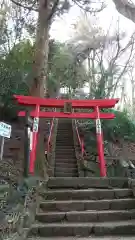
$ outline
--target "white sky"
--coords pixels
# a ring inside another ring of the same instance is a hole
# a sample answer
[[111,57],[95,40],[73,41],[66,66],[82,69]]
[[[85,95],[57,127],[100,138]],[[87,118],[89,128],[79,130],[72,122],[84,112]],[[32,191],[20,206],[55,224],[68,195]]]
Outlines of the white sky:
[[[98,16],[101,27],[106,31],[111,27],[115,29],[116,23],[118,19],[120,28],[123,32],[126,32],[127,36],[132,34],[135,30],[135,24],[131,21],[126,18],[122,15],[118,13],[113,2],[110,0],[106,0],[107,6]],[[77,17],[79,17],[81,14],[80,8],[79,8],[76,6],[75,6],[71,8],[69,12],[56,20],[53,24],[50,32],[51,36],[52,37],[59,41],[64,42],[68,40],[70,38],[73,24],[76,23]],[[130,98],[131,92],[130,90],[129,92],[129,87],[131,91],[131,86],[128,80],[128,95]],[[85,92],[88,92],[88,88],[85,88]],[[135,2],[135,0],[132,1]]]
[[[67,40],[70,37],[72,26],[76,21],[77,17],[81,14],[80,12],[80,8],[77,7],[77,6],[73,6],[67,14],[65,14],[54,22],[52,26],[50,34],[51,34],[51,36],[58,40],[63,42]],[[115,6],[111,0],[106,0],[107,4],[107,8],[102,11],[99,15],[100,23],[102,28],[106,30],[110,27],[110,23],[111,24],[115,27],[116,22],[119,18],[120,22],[120,28],[127,32],[127,34],[131,34],[134,30],[135,32],[135,24],[131,21],[127,19],[116,11]]]

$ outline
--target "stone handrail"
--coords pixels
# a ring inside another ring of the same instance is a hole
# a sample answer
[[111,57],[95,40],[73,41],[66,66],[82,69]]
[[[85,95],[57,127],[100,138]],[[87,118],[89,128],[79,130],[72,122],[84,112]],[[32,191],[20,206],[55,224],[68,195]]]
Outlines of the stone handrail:
[[55,153],[56,139],[57,133],[58,119],[54,119],[53,122],[53,128],[52,130],[50,142],[51,142],[49,151],[47,155],[48,161],[48,175],[50,176],[54,176],[54,172],[55,158]]
[[78,145],[78,138],[76,132],[75,128],[76,130],[75,122],[76,121],[72,120],[73,137],[75,152],[75,154],[76,156],[78,169],[79,177],[83,177],[84,175],[83,167],[84,163],[84,156],[82,154],[81,150]]

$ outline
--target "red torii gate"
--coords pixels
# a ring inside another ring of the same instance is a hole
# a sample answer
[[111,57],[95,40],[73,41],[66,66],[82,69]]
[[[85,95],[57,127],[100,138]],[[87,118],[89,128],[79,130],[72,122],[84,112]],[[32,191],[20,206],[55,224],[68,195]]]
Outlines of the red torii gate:
[[[32,175],[34,172],[34,166],[36,153],[37,137],[38,132],[39,118],[61,118],[82,119],[96,119],[96,127],[97,143],[99,159],[100,167],[100,174],[102,177],[106,177],[106,166],[104,156],[103,139],[102,134],[101,123],[100,119],[112,119],[116,116],[112,113],[104,113],[100,112],[100,109],[105,108],[110,108],[114,107],[116,103],[118,103],[119,99],[109,99],[87,100],[77,100],[55,99],[48,99],[30,96],[14,95],[15,98],[19,104],[23,105],[34,106],[35,110],[30,112],[30,117],[34,117],[33,126],[32,151],[31,149],[30,158],[29,171]],[[73,109],[79,108],[88,109],[93,109],[93,112],[87,113],[70,112],[66,113],[62,112],[44,112],[40,111],[40,107],[57,108],[64,108],[65,104],[70,104]],[[19,111],[18,116],[24,117],[26,113],[24,112],[26,111]]]

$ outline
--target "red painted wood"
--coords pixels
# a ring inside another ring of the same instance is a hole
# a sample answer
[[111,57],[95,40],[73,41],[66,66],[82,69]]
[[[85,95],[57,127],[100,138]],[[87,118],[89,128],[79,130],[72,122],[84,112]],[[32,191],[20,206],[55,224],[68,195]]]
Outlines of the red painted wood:
[[50,131],[47,143],[47,152],[49,153],[50,152],[51,140],[52,133],[54,125],[54,119],[52,119],[51,124]]
[[17,100],[19,104],[28,105],[34,105],[38,104],[41,106],[51,107],[56,108],[60,108],[64,107],[64,103],[67,102],[72,103],[72,107],[75,108],[93,108],[97,106],[100,108],[109,108],[114,107],[117,102],[118,104],[119,99],[105,99],[87,100],[74,100],[56,99],[48,99],[36,97],[26,96],[18,95],[14,95],[15,99]]
[[[35,163],[36,157],[36,152],[38,140],[38,132],[35,132],[33,129],[32,138],[32,149],[30,153],[30,159],[29,170],[30,174],[34,175],[32,174],[34,174]],[[40,107],[41,106],[37,105],[35,111],[34,110],[35,114],[34,114],[36,118],[39,118]]]
[[[104,157],[104,144],[102,132],[102,128],[100,129],[101,131],[98,130],[96,126],[97,145],[99,159],[100,171],[100,176],[102,177],[106,177],[107,173],[105,160]],[[96,114],[96,121],[98,120],[101,127],[100,115],[100,112],[98,107],[97,106],[95,110]]]
[[[79,119],[96,119],[96,114],[95,112],[89,113],[75,113],[67,114],[60,112],[41,112],[40,110],[39,115],[39,117],[42,118],[62,118]],[[111,119],[115,118],[115,115],[112,113],[101,113],[99,114],[101,119]],[[24,117],[25,115],[25,111],[20,111],[18,114],[18,116]],[[31,111],[30,114],[31,117],[35,117],[35,111]]]
[[[31,117],[53,118],[59,118],[90,119],[96,119],[96,128],[97,140],[98,152],[100,164],[100,173],[102,177],[106,177],[106,168],[104,156],[103,141],[100,119],[112,119],[116,116],[112,113],[102,113],[98,110],[101,108],[109,108],[114,107],[116,103],[118,103],[119,99],[107,99],[85,100],[76,100],[54,99],[48,99],[36,97],[28,96],[14,95],[14,97],[17,101],[19,104],[24,105],[35,106],[37,110],[29,112]],[[43,112],[39,111],[41,105],[42,106],[50,108],[63,108],[65,103],[70,103],[72,104],[72,108],[82,108],[84,109],[89,108],[94,108],[94,112],[90,113],[75,113],[75,112],[68,114],[60,112]],[[37,137],[37,133],[33,133],[34,138],[33,139],[33,144],[32,155],[30,158],[30,172],[33,173],[34,169],[35,155],[36,151]],[[22,112],[19,112],[18,116],[25,116],[25,111],[20,111]],[[100,129],[99,127],[98,125],[100,125]]]

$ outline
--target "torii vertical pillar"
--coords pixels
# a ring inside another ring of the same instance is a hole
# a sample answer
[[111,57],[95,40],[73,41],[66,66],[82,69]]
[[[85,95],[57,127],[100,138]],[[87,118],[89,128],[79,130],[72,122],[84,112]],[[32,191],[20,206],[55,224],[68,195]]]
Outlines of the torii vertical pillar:
[[38,132],[39,123],[39,119],[40,105],[36,105],[35,114],[34,120],[33,123],[32,138],[32,149],[30,153],[30,160],[29,169],[29,173],[33,175],[34,174],[34,170],[36,155],[36,148],[37,144]]
[[96,113],[96,129],[97,143],[98,153],[100,168],[100,176],[102,177],[106,177],[106,165],[104,157],[104,149],[103,138],[101,124],[100,117],[99,108],[98,105],[95,109]]
[[[96,128],[97,142],[98,152],[100,167],[100,176],[102,177],[106,177],[106,165],[104,157],[104,153],[103,140],[101,125],[100,119],[112,119],[116,116],[112,113],[107,113],[99,112],[99,109],[110,108],[114,107],[116,103],[118,103],[119,99],[103,99],[81,100],[77,100],[55,99],[47,99],[29,96],[24,96],[14,95],[15,98],[19,104],[27,105],[32,106],[36,106],[36,107],[35,111],[31,111],[30,114],[31,117],[34,117],[33,132],[32,146],[32,150],[30,154],[30,162],[29,171],[32,175],[34,173],[34,169],[36,153],[36,147],[37,143],[38,131],[39,117],[46,118],[66,118],[91,119],[96,119]],[[94,109],[94,111],[90,113],[75,113],[77,112],[72,113],[52,112],[41,112],[40,110],[40,106],[42,107],[53,108],[63,108],[65,104],[72,104],[72,108]],[[19,112],[18,116],[25,116],[25,112],[23,112],[25,111]]]

